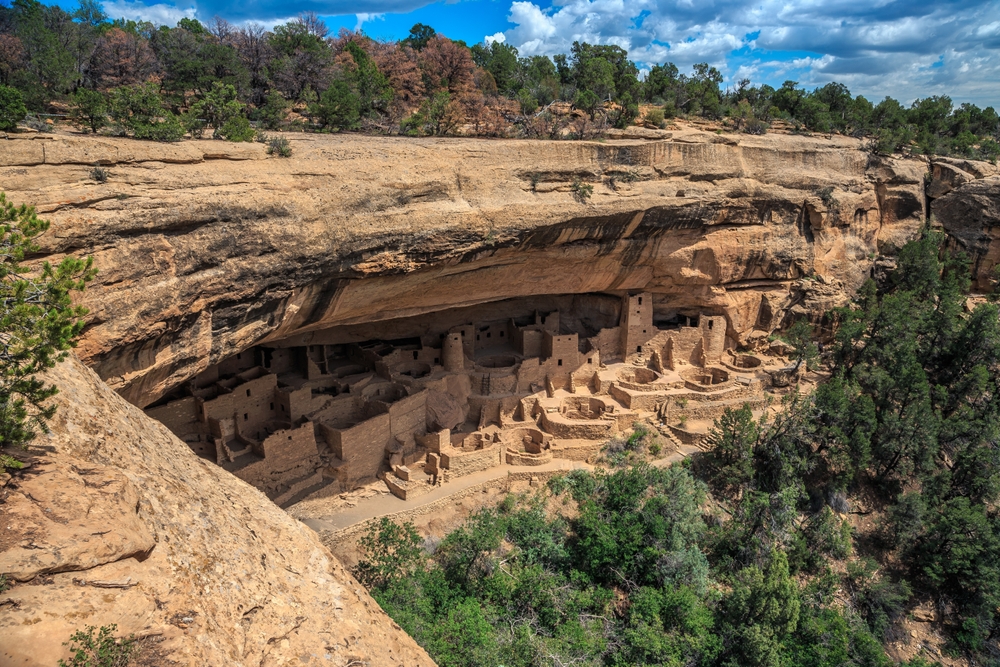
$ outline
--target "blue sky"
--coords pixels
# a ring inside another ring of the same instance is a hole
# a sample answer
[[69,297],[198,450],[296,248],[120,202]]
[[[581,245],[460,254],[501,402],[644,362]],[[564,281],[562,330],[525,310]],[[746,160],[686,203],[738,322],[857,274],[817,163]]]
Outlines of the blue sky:
[[[272,26],[305,11],[316,11],[336,33],[339,28],[362,29],[373,38],[403,38],[417,21],[433,26],[438,32],[471,44],[490,38],[513,44],[524,55],[565,53],[574,40],[623,46],[641,67],[670,60],[686,71],[696,62],[708,62],[722,70],[728,84],[742,78],[778,85],[790,78],[810,87],[836,80],[876,101],[888,94],[905,102],[935,94],[949,94],[956,100],[1000,108],[1000,2],[992,0],[613,0],[459,0],[429,3],[417,0],[105,0],[105,10],[113,17],[143,18],[170,26],[185,15],[207,20],[217,15],[236,23],[253,20]],[[75,4],[74,0],[60,0],[60,4]]]

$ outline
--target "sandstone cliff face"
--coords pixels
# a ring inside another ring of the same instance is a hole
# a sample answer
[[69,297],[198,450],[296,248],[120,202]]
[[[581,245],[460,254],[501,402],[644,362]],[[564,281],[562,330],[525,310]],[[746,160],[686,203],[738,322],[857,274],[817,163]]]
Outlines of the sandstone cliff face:
[[[267,158],[262,145],[235,145],[205,140],[169,145],[69,136],[8,140],[0,144],[0,176],[12,200],[33,203],[54,224],[42,241],[47,259],[69,252],[92,254],[102,272],[84,298],[92,317],[79,348],[80,357],[130,402],[145,406],[205,367],[257,343],[336,326],[376,322],[515,297],[646,290],[670,306],[726,315],[730,340],[737,342],[775,327],[790,309],[814,316],[843,301],[866,276],[876,250],[887,243],[897,247],[918,232],[925,215],[923,160],[871,159],[853,139],[779,135],[727,136],[684,129],[655,141],[553,142],[292,135],[293,158]],[[88,180],[95,161],[108,166],[112,175],[105,185]],[[571,190],[575,180],[594,184],[593,197],[581,202]]]
[[122,399],[74,358],[53,369],[48,378],[60,387],[52,433],[35,440],[36,463],[0,487],[2,510],[0,537],[0,571],[22,582],[0,596],[0,665],[51,667],[69,652],[61,645],[78,628],[116,623],[120,633],[156,637],[160,642],[148,645],[143,664],[220,665],[433,665],[432,661],[378,606],[310,531],[268,501],[266,497],[213,464],[200,460],[165,428]]
[[945,158],[936,158],[933,162],[932,177],[927,194],[933,198],[930,207],[934,221],[941,225],[955,244],[970,255],[975,289],[990,290],[993,270],[1000,260],[1000,180],[1000,168],[989,163],[976,161]]

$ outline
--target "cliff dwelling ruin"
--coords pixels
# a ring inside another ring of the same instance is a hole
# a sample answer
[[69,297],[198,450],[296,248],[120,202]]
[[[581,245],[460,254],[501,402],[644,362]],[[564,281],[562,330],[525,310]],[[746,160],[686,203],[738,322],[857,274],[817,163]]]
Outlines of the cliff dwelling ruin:
[[[648,292],[618,296],[598,294],[513,300],[402,320],[316,331],[250,348],[208,368],[145,411],[166,425],[200,456],[213,461],[259,489],[284,508],[305,499],[337,494],[380,479],[400,499],[412,498],[454,478],[499,466],[537,466],[555,459],[592,460],[609,439],[643,421],[654,425],[676,449],[700,441],[706,426],[728,406],[762,405],[771,376],[758,357],[733,353],[725,316],[671,311]],[[702,424],[700,434],[687,420]],[[382,338],[365,337],[380,330]]]

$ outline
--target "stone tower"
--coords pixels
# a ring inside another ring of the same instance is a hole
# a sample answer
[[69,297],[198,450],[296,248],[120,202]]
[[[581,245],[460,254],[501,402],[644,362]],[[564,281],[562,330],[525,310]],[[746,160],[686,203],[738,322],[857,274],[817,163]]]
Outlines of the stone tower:
[[464,370],[464,353],[462,336],[460,332],[449,332],[444,338],[442,354],[444,368],[450,372],[458,372]]

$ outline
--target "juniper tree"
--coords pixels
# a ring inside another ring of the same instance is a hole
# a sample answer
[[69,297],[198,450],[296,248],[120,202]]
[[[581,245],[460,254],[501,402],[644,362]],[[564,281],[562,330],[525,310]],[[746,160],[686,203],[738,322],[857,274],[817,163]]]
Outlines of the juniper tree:
[[[58,392],[56,387],[39,378],[38,374],[64,358],[83,328],[86,309],[72,303],[71,293],[82,290],[96,273],[91,258],[65,257],[56,267],[46,262],[37,270],[23,264],[25,257],[38,250],[35,239],[49,227],[49,223],[38,218],[34,209],[25,205],[15,206],[0,192],[0,444],[6,447],[24,447],[55,413],[55,406],[46,401]],[[1,455],[0,467],[20,467],[10,455]]]

